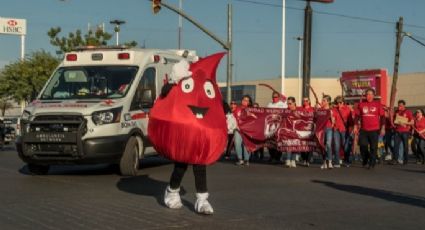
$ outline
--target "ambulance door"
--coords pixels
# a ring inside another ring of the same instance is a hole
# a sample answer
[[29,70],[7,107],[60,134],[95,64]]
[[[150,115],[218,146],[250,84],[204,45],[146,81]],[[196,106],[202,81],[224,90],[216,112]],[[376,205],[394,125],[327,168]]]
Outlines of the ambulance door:
[[149,112],[152,107],[158,92],[157,91],[156,82],[157,68],[153,65],[145,68],[141,78],[137,86],[136,92],[133,97],[130,107],[131,123],[139,127],[145,136],[147,135],[147,131],[148,117]]

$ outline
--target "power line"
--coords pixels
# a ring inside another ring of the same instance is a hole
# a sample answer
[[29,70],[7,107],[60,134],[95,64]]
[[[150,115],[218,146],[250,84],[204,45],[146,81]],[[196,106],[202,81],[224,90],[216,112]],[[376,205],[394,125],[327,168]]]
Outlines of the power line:
[[[395,25],[396,23],[392,21],[388,21],[384,20],[371,18],[356,16],[349,15],[343,14],[333,13],[322,11],[318,11],[316,10],[312,12],[314,13],[324,15],[334,16],[352,19],[355,20],[359,20],[373,22],[379,23],[390,24]],[[252,0],[234,0],[234,1],[252,4],[259,5],[274,7],[280,7],[281,9],[282,5],[281,4],[277,4],[260,2]],[[425,29],[425,26],[410,24],[404,24],[404,26],[412,27],[416,28]],[[285,8],[287,9],[303,11],[305,9],[294,7],[286,6]],[[303,0],[293,0],[296,1],[305,1]]]
[[409,33],[405,33],[405,36],[409,37],[411,39],[416,42],[425,47],[425,43],[422,42],[415,38]]

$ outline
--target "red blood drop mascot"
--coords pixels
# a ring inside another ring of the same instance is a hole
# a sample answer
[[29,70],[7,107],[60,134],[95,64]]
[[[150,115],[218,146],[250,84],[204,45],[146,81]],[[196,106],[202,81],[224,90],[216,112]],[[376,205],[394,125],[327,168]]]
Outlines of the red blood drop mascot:
[[198,213],[213,214],[213,209],[207,200],[208,196],[206,181],[206,166],[215,162],[224,151],[227,140],[227,127],[222,104],[222,98],[216,82],[216,70],[221,59],[225,53],[219,53],[207,57],[189,65],[184,59],[173,66],[170,78],[163,88],[160,96],[155,103],[150,113],[148,128],[149,137],[156,151],[175,162],[175,167],[170,179],[170,183],[166,190],[164,201],[167,207],[175,209],[182,207],[179,191],[182,178],[189,164],[193,165],[197,192],[196,197],[195,209]]

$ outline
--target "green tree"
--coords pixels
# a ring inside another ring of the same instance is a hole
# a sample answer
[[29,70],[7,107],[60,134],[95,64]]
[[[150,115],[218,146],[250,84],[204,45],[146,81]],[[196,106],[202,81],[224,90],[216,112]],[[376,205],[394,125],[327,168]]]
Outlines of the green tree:
[[[108,45],[108,41],[112,39],[112,35],[106,32],[99,26],[95,31],[89,30],[87,34],[82,34],[81,30],[77,30],[74,32],[70,32],[67,37],[59,37],[59,33],[62,31],[60,27],[55,28],[51,28],[47,33],[50,39],[50,43],[54,46],[58,47],[62,52],[69,52],[77,47],[82,46],[104,46]],[[127,46],[132,47],[137,46],[137,41],[131,41],[124,44]]]
[[6,111],[9,109],[13,108],[13,104],[9,102],[7,98],[1,98],[0,101],[0,112],[2,117],[4,117]]
[[10,64],[6,65],[0,73],[0,96],[1,98],[5,97],[20,101],[24,100],[28,102],[35,98],[60,61],[49,53],[42,50],[43,51],[37,51],[30,54],[22,61],[19,60]]

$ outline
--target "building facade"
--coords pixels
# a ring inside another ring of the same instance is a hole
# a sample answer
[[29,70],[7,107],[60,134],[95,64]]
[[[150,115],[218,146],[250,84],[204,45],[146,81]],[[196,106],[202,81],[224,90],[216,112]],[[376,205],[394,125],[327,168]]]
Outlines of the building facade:
[[[397,86],[396,102],[400,99],[405,100],[408,108],[425,108],[425,73],[410,73],[399,75]],[[259,80],[234,82],[232,86],[232,100],[239,102],[244,94],[248,94],[262,107],[266,106],[271,100],[272,92],[269,88],[258,85],[261,83],[268,84],[278,91],[281,92],[281,81],[280,77],[275,79]],[[338,78],[334,77],[312,77],[310,84],[314,88],[320,99],[322,93],[328,94],[333,98],[342,93],[342,89]],[[296,78],[285,78],[285,96],[294,96],[299,106],[300,103],[300,81]],[[226,83],[219,83],[224,98],[226,98]],[[392,80],[391,75],[388,79],[388,92],[390,92]],[[310,100],[314,103],[314,98],[311,92],[310,95]],[[388,100],[389,100],[390,95],[388,95]]]

